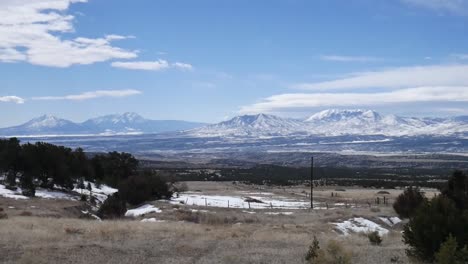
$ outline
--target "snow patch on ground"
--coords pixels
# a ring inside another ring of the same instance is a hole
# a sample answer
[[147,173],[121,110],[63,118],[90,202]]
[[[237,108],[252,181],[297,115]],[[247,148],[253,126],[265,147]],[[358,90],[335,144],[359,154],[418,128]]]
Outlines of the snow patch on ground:
[[[36,188],[35,197],[46,199],[55,199],[76,200],[80,198],[76,195],[59,190],[51,190],[40,188]],[[98,189],[94,183],[90,183],[92,191],[92,194],[97,200],[100,203],[104,202],[108,196],[118,191],[118,190],[110,187],[103,184]],[[0,184],[0,195],[7,198],[18,199],[29,199],[29,197],[22,195],[21,187],[14,191],[7,189],[4,185]],[[74,192],[88,196],[90,195],[90,190],[86,189],[75,188],[73,190]],[[87,186],[89,182],[85,182],[85,186]]]
[[36,188],[35,196],[40,198],[49,199],[60,199],[77,200],[76,196],[71,195],[60,191],[52,191],[38,188],[37,190]]
[[[72,190],[80,194],[82,194],[88,196],[92,193],[92,195],[99,203],[103,203],[108,197],[109,196],[117,192],[118,190],[116,189],[103,184],[102,183],[98,189],[95,184],[91,182],[85,181],[84,184],[85,188],[83,189],[76,187]],[[88,183],[91,185],[91,192],[87,189]]]
[[385,235],[389,233],[389,230],[388,230],[373,222],[367,219],[360,217],[356,218],[354,218],[343,222],[341,223],[335,223],[337,229],[346,236],[350,234],[350,232],[357,233],[368,233],[376,231],[378,232],[380,236]]
[[151,222],[167,222],[163,220],[158,220],[155,218],[144,218],[146,219],[143,219],[140,221],[146,223]]
[[150,213],[158,213],[163,212],[158,208],[154,207],[153,205],[146,204],[144,205],[134,209],[128,210],[125,214],[126,217],[135,217],[143,215]]
[[267,212],[264,214],[271,215],[291,215],[294,213],[292,212]]
[[0,184],[0,196],[8,198],[17,199],[27,199],[29,198],[21,194],[21,189],[19,188],[15,191],[13,191],[8,189],[7,190],[5,186]]
[[[172,204],[178,204],[183,203],[187,205],[204,206],[228,208],[261,209],[305,209],[310,207],[310,201],[290,199],[283,197],[277,197],[274,199],[270,197],[252,196],[245,197],[239,196],[206,195],[188,192],[186,193],[182,193],[177,197],[173,197],[171,201]],[[250,204],[244,200],[249,197],[260,201],[262,203],[250,202]]]
[[396,217],[379,217],[379,219],[383,221],[383,222],[389,226],[393,226],[401,222],[402,220],[400,218]]
[[192,209],[189,211],[196,213],[196,212],[207,213],[210,211],[206,210],[202,210]]
[[102,219],[96,215],[91,213],[90,212],[86,210],[87,211],[81,211],[83,214],[88,215],[95,219],[99,221],[102,221]]

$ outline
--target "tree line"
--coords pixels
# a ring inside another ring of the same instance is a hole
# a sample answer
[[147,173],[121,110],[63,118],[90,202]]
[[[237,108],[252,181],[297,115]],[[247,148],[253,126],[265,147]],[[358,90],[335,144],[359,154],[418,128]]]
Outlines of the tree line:
[[105,154],[99,154],[91,157],[84,152],[81,148],[74,149],[42,142],[21,144],[17,138],[11,138],[9,139],[0,139],[0,175],[3,175],[3,181],[7,188],[12,189],[22,188],[23,195],[34,196],[36,187],[52,189],[56,188],[73,189],[75,184],[84,180],[95,182],[98,184],[103,183],[116,188],[124,181],[130,177],[138,174],[138,160],[129,153],[110,152]]

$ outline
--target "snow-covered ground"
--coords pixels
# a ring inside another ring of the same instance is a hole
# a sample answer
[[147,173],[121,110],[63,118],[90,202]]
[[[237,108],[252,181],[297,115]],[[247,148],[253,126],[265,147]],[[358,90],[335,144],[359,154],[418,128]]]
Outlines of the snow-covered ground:
[[[228,208],[259,209],[306,209],[310,207],[310,202],[308,201],[288,198],[279,196],[274,197],[256,196],[251,196],[233,195],[229,196],[219,195],[205,195],[197,193],[187,192],[185,193],[180,193],[178,197],[173,197],[170,203],[177,204],[183,203],[187,205],[203,206]],[[262,202],[247,202],[246,198],[252,198]]]
[[292,212],[267,212],[264,214],[271,215],[291,215],[294,213]]
[[389,226],[393,226],[401,222],[402,220],[400,218],[396,217],[379,217],[383,222]]
[[38,188],[36,191],[35,196],[40,198],[49,199],[60,199],[77,200],[77,197],[73,195],[59,191],[53,191],[49,190],[41,189]]
[[346,236],[350,234],[350,232],[357,233],[368,233],[376,231],[378,232],[380,236],[385,235],[389,233],[389,230],[382,227],[378,224],[367,219],[360,217],[356,217],[358,218],[353,218],[348,220],[341,223],[335,223],[336,227],[342,234]]
[[146,204],[144,205],[134,209],[128,210],[127,211],[125,214],[126,217],[136,217],[144,215],[150,213],[158,213],[163,212],[158,208],[154,207],[153,205]]
[[155,218],[145,218],[140,221],[146,223],[151,222],[151,223],[158,222],[167,222],[164,220],[158,220]]
[[22,195],[21,193],[21,189],[17,189],[16,191],[13,191],[5,188],[5,186],[0,184],[0,196],[8,198],[17,199],[28,199],[28,197]]
[[[90,194],[89,190],[76,188],[73,190],[76,194],[65,191],[57,190],[51,190],[40,188],[36,188],[35,197],[46,199],[56,199],[75,200],[79,200],[79,194],[89,195]],[[118,190],[105,185],[104,184],[97,188],[94,183],[90,183],[92,188],[92,194],[100,204],[101,203],[106,200],[108,196],[118,191]],[[29,197],[22,195],[22,189],[18,187],[17,190],[14,191],[7,189],[4,185],[0,184],[0,196],[8,198],[17,199],[29,199]],[[85,186],[87,186],[88,182],[85,182]]]
[[88,186],[88,182],[91,186],[91,190],[92,194],[96,199],[99,203],[103,203],[108,197],[109,196],[117,192],[118,190],[116,189],[103,184],[102,183],[98,189],[94,183],[85,181],[84,184],[85,188],[83,189],[76,187],[72,190],[80,194],[83,194],[88,196],[90,195],[90,191],[86,188]]

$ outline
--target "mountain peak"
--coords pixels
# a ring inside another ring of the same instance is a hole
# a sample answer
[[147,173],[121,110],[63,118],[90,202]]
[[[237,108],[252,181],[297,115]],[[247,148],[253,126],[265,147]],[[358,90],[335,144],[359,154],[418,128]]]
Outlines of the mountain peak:
[[27,122],[26,125],[31,128],[42,128],[49,127],[47,128],[62,126],[66,124],[71,123],[70,121],[62,119],[52,115],[48,115],[46,114],[33,119]]
[[317,113],[313,115],[305,120],[307,122],[321,122],[319,121],[328,122],[335,122],[343,120],[351,119],[355,118],[360,119],[371,121],[377,121],[381,119],[381,115],[376,112],[371,110],[355,109],[329,109]]

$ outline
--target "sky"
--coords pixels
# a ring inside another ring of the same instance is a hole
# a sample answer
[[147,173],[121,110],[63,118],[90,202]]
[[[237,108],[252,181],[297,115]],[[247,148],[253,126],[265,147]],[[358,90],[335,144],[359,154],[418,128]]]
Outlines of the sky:
[[94,117],[134,111],[149,119],[170,119],[207,122],[218,122],[242,114],[267,113],[290,117],[304,117],[325,109],[368,109],[405,116],[445,116],[468,115],[468,0],[236,0],[173,0],[169,1],[155,0],[1,0],[0,6],[0,127],[16,125],[45,113],[78,122]]

